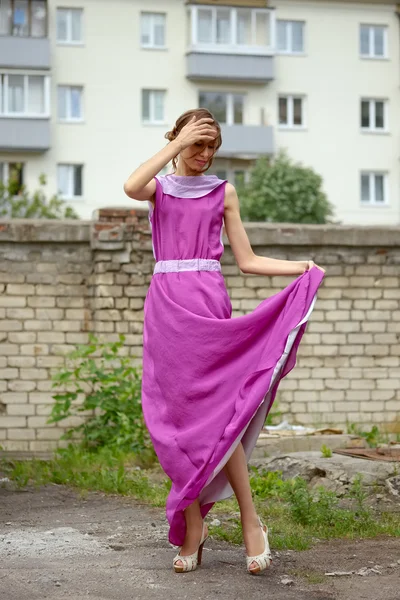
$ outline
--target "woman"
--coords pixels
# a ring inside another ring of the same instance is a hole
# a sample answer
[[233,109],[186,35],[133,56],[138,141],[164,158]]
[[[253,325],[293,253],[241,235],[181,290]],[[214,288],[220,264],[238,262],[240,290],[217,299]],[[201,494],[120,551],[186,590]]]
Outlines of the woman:
[[[167,503],[167,515],[170,525],[169,541],[182,548],[172,562],[176,572],[192,571],[200,564],[203,546],[207,536],[207,527],[203,519],[215,501],[229,497],[234,491],[239,504],[249,573],[255,574],[267,568],[271,560],[267,529],[258,518],[252,499],[247,468],[247,462],[275,396],[279,382],[294,366],[296,351],[315,301],[317,291],[325,272],[311,261],[292,261],[280,260],[254,255],[240,217],[239,202],[234,186],[214,176],[205,174],[222,142],[220,125],[206,109],[189,110],[179,117],[173,130],[166,135],[169,144],[134,171],[123,187],[129,197],[149,202],[149,213],[156,264],[145,302],[144,312],[142,401],[145,420],[162,467],[173,483]],[[219,260],[223,252],[222,235],[223,224],[240,271],[247,274],[300,276],[280,293],[262,301],[252,313],[231,319],[232,307],[225,285]],[[174,173],[163,177],[157,175],[172,160]]]

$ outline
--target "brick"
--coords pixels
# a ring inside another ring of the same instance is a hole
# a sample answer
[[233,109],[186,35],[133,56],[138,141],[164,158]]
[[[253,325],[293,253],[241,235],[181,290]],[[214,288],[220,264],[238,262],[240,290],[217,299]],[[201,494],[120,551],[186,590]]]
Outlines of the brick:
[[365,347],[365,352],[367,355],[378,356],[383,356],[389,354],[389,346],[387,345],[382,344],[378,345],[377,344],[373,344]]
[[64,316],[64,310],[59,308],[37,308],[35,312],[36,312],[35,317],[38,320],[48,320],[52,321],[62,319]]
[[61,308],[84,308],[86,299],[82,297],[83,298],[77,297],[58,297],[60,298],[56,298],[56,305]]
[[12,356],[8,357],[8,366],[11,367],[17,367],[15,368],[24,367],[33,367],[35,364],[35,358],[31,357],[21,356]]
[[[95,288],[95,293],[96,297],[119,297],[123,296],[123,287],[115,285],[113,286],[100,286],[100,285]],[[133,293],[131,295],[144,296],[146,295],[141,293],[137,294]],[[132,290],[136,289],[133,286],[131,289]],[[125,292],[127,289],[125,287]]]
[[26,404],[28,401],[28,397],[27,393],[13,392],[5,392],[0,394],[0,401],[8,405],[13,404]]
[[[371,398],[371,394],[372,394],[374,390],[370,391],[371,390],[346,390],[345,392],[346,396],[345,397],[346,401],[365,401]],[[357,409],[354,410],[358,410],[358,407]],[[347,409],[350,410],[352,409]]]
[[329,288],[339,288],[343,287],[344,288],[348,288],[349,286],[349,278],[347,277],[327,277],[324,281],[324,285]]
[[35,429],[41,427],[54,427],[54,424],[49,424],[47,423],[48,417],[46,416],[30,416],[28,417],[27,418],[28,426],[29,428],[33,428]]
[[16,320],[10,320],[6,319],[8,320],[0,320],[0,332],[2,331],[7,332],[18,331],[22,330],[23,327],[21,322]]
[[61,321],[55,321],[53,324],[54,330],[57,331],[73,332],[77,332],[81,331],[82,327],[82,323],[79,321],[63,320],[59,320]]
[[86,331],[81,333],[66,333],[66,342],[69,344],[88,344],[89,340],[89,335]]
[[337,332],[341,332],[345,333],[352,332],[359,332],[363,324],[356,321],[340,321],[333,324],[334,326],[334,330]]
[[12,452],[18,452],[22,451],[25,452],[29,450],[29,442],[25,441],[20,441],[6,440],[2,443],[2,447],[3,447],[5,451]]
[[35,287],[34,285],[26,284],[13,284],[11,283],[7,285],[6,292],[8,295],[25,296],[29,296],[34,294],[35,292]]
[[347,340],[346,339],[346,335],[337,333],[333,333],[331,334],[322,334],[322,344],[330,344],[334,345],[339,344],[346,344]]
[[396,310],[399,306],[399,304],[397,300],[380,299],[375,301],[375,309],[378,310]]
[[255,309],[260,303],[259,299],[247,299],[245,300],[241,300],[240,305],[242,310],[247,311],[251,311]]
[[3,283],[9,284],[10,283],[23,283],[25,278],[23,274],[12,273],[8,272],[0,272],[0,282]]
[[396,412],[398,414],[400,410],[400,401],[398,400],[390,400],[385,403],[385,410],[388,411],[392,410]]
[[31,355],[36,356],[45,354],[49,354],[49,348],[47,345],[38,343],[36,344],[24,344],[20,346],[20,351],[22,355],[26,355],[30,356]]
[[398,336],[396,334],[386,333],[384,334],[377,334],[373,335],[375,344],[396,344],[398,340]]
[[375,381],[374,380],[362,379],[355,379],[357,380],[352,380],[348,383],[350,383],[350,388],[353,390],[358,390],[375,389],[376,385]]
[[343,379],[337,378],[335,379],[327,379],[325,380],[325,384],[326,388],[331,389],[338,389],[342,390],[347,389],[350,387],[350,381],[347,379]]
[[367,300],[362,299],[364,300],[354,300],[353,305],[354,309],[358,309],[365,310],[373,309],[374,305],[374,304],[373,300],[365,299]]
[[298,389],[301,390],[322,390],[325,388],[325,384],[321,381],[316,379],[301,379],[298,383]]
[[30,380],[31,379],[45,379],[48,377],[48,373],[46,369],[30,368],[26,368],[22,369],[21,367],[20,372],[20,378],[24,380],[26,379]]
[[231,298],[236,299],[252,299],[256,298],[256,292],[254,289],[248,288],[233,288],[230,294]]
[[340,401],[345,399],[345,391],[341,390],[324,390],[320,392],[320,399],[323,401]]
[[91,301],[91,306],[93,310],[107,309],[116,307],[117,308],[127,308],[129,304],[129,298],[119,298],[115,300],[111,297],[103,297],[101,298],[93,298]]
[[371,400],[376,401],[387,401],[391,400],[395,398],[395,391],[393,390],[372,390],[371,393]]
[[54,325],[50,322],[52,321],[42,320],[26,320],[24,323],[25,330],[40,331],[47,330],[51,330],[53,326]]
[[18,378],[18,369],[16,368],[3,368],[5,369],[0,369],[0,379],[14,379]]
[[350,319],[350,311],[346,310],[337,310],[335,311],[328,311],[326,314],[326,320],[331,321],[345,321]]
[[88,320],[90,317],[90,313],[91,312],[86,309],[67,309],[65,314],[66,320]]
[[36,431],[36,436],[37,440],[59,440],[63,432],[61,431],[59,427],[55,427],[51,428],[38,428],[34,431]]
[[19,354],[19,349],[18,345],[12,344],[8,344],[4,343],[6,344],[0,344],[0,355],[3,356],[8,356],[15,355]]
[[64,365],[65,361],[64,357],[58,356],[38,356],[35,360],[35,366],[38,368],[58,368]]
[[[120,321],[122,317],[120,312],[116,310],[110,309],[108,310],[99,310],[95,311],[95,315],[94,316],[95,320],[102,321]],[[129,312],[128,311],[124,311],[124,314]]]
[[29,450],[33,452],[49,452],[56,449],[60,445],[58,442],[52,441],[32,441],[30,442],[29,443]]
[[125,288],[125,292],[128,297],[145,297],[149,288],[146,286],[128,286]]
[[12,416],[30,416],[35,414],[35,406],[30,404],[8,404],[7,407],[7,415]]
[[28,298],[28,306],[34,308],[51,308],[55,307],[56,302],[56,298],[52,297],[33,296]]
[[363,412],[382,412],[384,409],[384,402],[382,401],[371,401],[373,400],[366,402],[361,402],[360,405],[360,410]]
[[396,390],[400,388],[400,378],[387,378],[380,380],[378,379],[376,383],[377,383],[377,388],[382,390],[383,389],[392,389]]
[[387,327],[387,323],[383,322],[365,322],[361,323],[361,328],[363,332],[385,332]]
[[[237,277],[233,279],[242,281],[239,287],[243,287],[243,280],[245,286],[252,288],[267,288],[271,287],[271,281],[269,277],[265,276],[260,276],[256,277],[249,277],[239,278]],[[230,285],[232,284],[227,284]]]
[[29,392],[34,390],[37,386],[37,382],[35,381],[26,381],[14,380],[10,380],[8,383],[8,389],[13,392]]
[[0,415],[0,428],[19,428],[26,427],[27,421],[27,417],[17,416],[8,416]]
[[44,296],[48,297],[61,296],[66,296],[70,294],[70,289],[66,286],[62,284],[52,285],[38,284],[36,287],[36,292],[37,296]]
[[17,344],[33,343],[37,340],[36,339],[37,334],[33,332],[13,332],[8,335],[9,342],[11,342]]
[[373,337],[371,334],[365,333],[349,333],[347,337],[350,344],[372,344],[373,342]]
[[34,440],[35,438],[35,431],[27,428],[20,429],[16,428],[9,428],[7,431],[7,438],[10,440]]

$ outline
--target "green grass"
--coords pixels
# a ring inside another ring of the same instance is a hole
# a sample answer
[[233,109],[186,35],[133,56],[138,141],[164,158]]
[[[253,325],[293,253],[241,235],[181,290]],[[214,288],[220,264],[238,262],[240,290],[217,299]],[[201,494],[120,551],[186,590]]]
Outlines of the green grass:
[[[250,479],[254,498],[259,515],[269,525],[272,547],[277,550],[304,550],[311,547],[316,541],[334,538],[346,538],[350,539],[373,537],[381,535],[400,536],[400,515],[393,513],[376,514],[366,506],[366,497],[361,478],[356,479],[346,499],[352,506],[351,510],[342,508],[335,494],[323,488],[310,493],[305,481],[300,478],[284,481],[278,472],[259,472],[252,468]],[[158,465],[143,470],[143,460],[134,455],[107,449],[90,452],[71,445],[69,448],[57,451],[50,461],[36,460],[18,461],[3,459],[1,465],[2,471],[20,487],[31,485],[39,486],[51,483],[66,485],[79,489],[83,495],[92,490],[133,497],[137,500],[156,507],[164,507],[170,484]],[[211,514],[222,522],[220,526],[210,526],[210,532],[214,537],[235,544],[242,544],[242,536],[238,505],[234,499],[216,503]]]

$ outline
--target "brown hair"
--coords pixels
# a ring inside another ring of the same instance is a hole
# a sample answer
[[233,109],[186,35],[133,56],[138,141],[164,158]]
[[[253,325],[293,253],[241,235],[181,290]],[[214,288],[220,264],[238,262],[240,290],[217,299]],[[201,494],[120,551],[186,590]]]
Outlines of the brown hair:
[[[171,142],[177,137],[184,126],[195,116],[197,120],[204,118],[209,118],[213,119],[213,126],[217,129],[218,135],[216,139],[215,154],[222,144],[221,127],[210,111],[204,108],[195,109],[189,110],[182,114],[177,120],[173,129],[165,134],[165,138]],[[172,159],[173,170],[176,171],[177,165],[177,156]],[[209,169],[211,167],[213,160],[212,156],[205,170]]]

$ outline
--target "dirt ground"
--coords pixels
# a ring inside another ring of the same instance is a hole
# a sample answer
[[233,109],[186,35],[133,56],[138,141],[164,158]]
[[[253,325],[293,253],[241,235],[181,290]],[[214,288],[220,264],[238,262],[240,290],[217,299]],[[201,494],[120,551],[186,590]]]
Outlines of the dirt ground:
[[[254,577],[246,573],[243,549],[213,540],[208,541],[203,557],[203,566],[193,573],[175,574],[171,567],[174,550],[166,540],[167,527],[163,512],[137,504],[131,499],[92,493],[83,499],[71,488],[53,485],[37,490],[17,491],[8,484],[0,489],[0,600],[84,600],[134,600],[138,599],[177,600],[320,600],[400,600],[400,539],[379,539],[364,541],[319,543],[311,550],[303,552],[274,552],[274,564],[266,574]],[[328,577],[326,572],[357,571],[363,567],[372,568],[376,566],[378,572],[363,576],[359,575]],[[292,580],[290,584],[282,582],[286,579]]]

